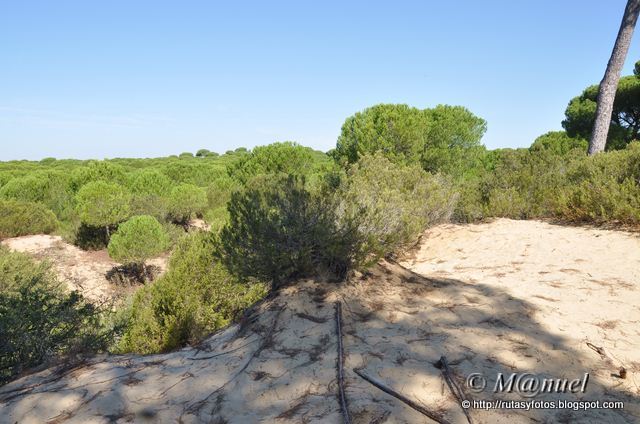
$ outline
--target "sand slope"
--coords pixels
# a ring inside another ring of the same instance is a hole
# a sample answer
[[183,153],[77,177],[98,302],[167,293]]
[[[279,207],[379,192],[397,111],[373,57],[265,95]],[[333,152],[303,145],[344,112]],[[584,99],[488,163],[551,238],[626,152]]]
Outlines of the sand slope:
[[[625,401],[625,410],[562,410],[470,410],[471,417],[476,423],[551,422],[640,422],[640,241],[637,235],[593,229],[561,227],[533,221],[498,220],[487,225],[442,225],[427,232],[420,247],[402,264],[384,262],[342,286],[309,281],[283,289],[278,295],[256,306],[242,321],[213,336],[201,345],[162,355],[98,357],[81,366],[68,369],[52,369],[20,379],[0,388],[0,422],[66,422],[89,423],[124,422],[309,422],[336,423],[342,420],[336,394],[336,343],[334,301],[342,301],[346,380],[346,396],[354,423],[433,422],[362,379],[352,371],[357,367],[452,423],[467,422],[459,405],[443,381],[441,371],[432,364],[445,354],[458,382],[464,387],[464,377],[476,371],[485,374],[491,387],[497,373],[528,372],[558,378],[578,378],[588,371],[591,375],[586,395],[541,395],[535,399],[591,399]],[[586,341],[605,348],[614,363],[607,362],[587,346]],[[492,393],[467,393],[472,399],[496,399]],[[629,371],[625,380],[613,376],[621,364]],[[517,394],[499,396],[505,399],[523,399]]]
[[[86,251],[63,241],[60,236],[44,235],[30,235],[3,240],[2,244],[13,250],[29,254],[39,259],[46,259],[53,265],[53,269],[62,281],[66,282],[70,290],[77,290],[92,302],[101,303],[107,303],[120,295],[131,291],[126,288],[118,287],[107,280],[106,274],[119,264],[111,260],[106,250],[92,251]],[[165,271],[167,262],[167,255],[149,260],[146,264],[155,266],[159,270],[159,274]]]

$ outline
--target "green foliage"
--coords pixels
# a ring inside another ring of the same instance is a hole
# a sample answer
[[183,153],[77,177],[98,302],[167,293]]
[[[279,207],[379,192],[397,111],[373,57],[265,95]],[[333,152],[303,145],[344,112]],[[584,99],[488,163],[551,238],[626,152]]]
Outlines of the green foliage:
[[161,253],[166,250],[169,244],[169,238],[161,224],[154,217],[148,216],[134,216],[127,221],[119,225],[117,232],[113,234],[109,242],[108,248],[109,256],[116,261],[125,264],[144,264],[145,261]]
[[225,166],[221,164],[217,165],[215,161],[203,161],[199,159],[185,157],[178,160],[172,161],[162,167],[162,172],[170,178],[175,183],[187,183],[203,187],[207,186],[213,180],[225,174]]
[[379,104],[347,118],[342,127],[333,156],[338,160],[354,164],[362,155],[379,151],[383,152],[387,157],[395,161],[403,161],[409,163],[418,163],[426,144],[430,124],[428,114],[421,110],[401,104]]
[[243,279],[254,277],[264,281],[271,281],[274,288],[290,279],[326,271],[336,274],[342,274],[349,268],[353,251],[345,234],[338,230],[331,200],[305,188],[304,177],[280,174],[258,176],[252,180],[244,190],[233,193],[228,204],[229,222],[220,232],[218,255],[231,272]]
[[538,137],[534,142],[529,149],[534,152],[544,151],[548,151],[556,155],[567,155],[572,149],[577,149],[581,151],[586,151],[588,146],[588,141],[584,139],[569,137],[565,131],[550,131]]
[[186,224],[191,219],[197,215],[203,213],[206,208],[208,203],[207,194],[205,190],[192,184],[180,184],[172,189],[169,196],[169,213],[175,222],[182,224]]
[[44,176],[36,175],[28,175],[28,176],[13,178],[3,185],[0,191],[0,198],[18,200],[28,202],[42,202],[45,198],[48,186],[48,181]]
[[640,142],[633,142],[624,150],[589,157],[581,161],[573,162],[568,169],[566,178],[567,182],[558,196],[556,213],[564,219],[580,222],[591,222],[601,224],[615,222],[634,225],[640,224]]
[[48,234],[54,231],[58,227],[58,222],[55,215],[43,205],[39,203],[17,201],[13,200],[0,200],[0,238],[13,237],[34,234]]
[[207,157],[214,158],[219,156],[219,154],[215,152],[212,152],[206,149],[201,149],[199,150],[198,150],[195,156],[198,157]]
[[391,161],[409,164],[419,163],[430,172],[441,171],[452,173],[460,173],[479,161],[485,149],[480,145],[480,140],[486,130],[486,123],[463,107],[457,106],[440,105],[432,109],[422,110],[405,105],[381,104],[366,109],[348,118],[342,126],[342,131],[332,155],[338,162],[356,163],[362,155],[380,152]]
[[463,175],[478,165],[485,152],[485,148],[481,146],[480,141],[486,131],[486,122],[473,114],[467,109],[460,106],[439,105],[432,109],[425,111],[430,123],[424,147],[421,155],[420,162],[425,170],[432,172],[444,172],[454,175]]
[[77,191],[87,183],[100,181],[116,184],[124,184],[126,181],[126,171],[123,166],[107,161],[90,161],[87,165],[73,170],[71,176],[71,187],[73,191]]
[[131,213],[137,215],[150,215],[158,219],[164,219],[168,211],[167,198],[172,186],[172,181],[164,174],[158,170],[154,169],[145,169],[134,174],[130,186],[132,194],[131,205]]
[[[619,81],[614,102],[611,123],[607,139],[606,150],[622,149],[631,141],[640,138],[640,79],[633,75],[622,77]],[[566,118],[562,123],[569,136],[586,139],[590,137],[594,122],[599,86],[595,84],[585,89],[581,95],[576,97],[571,100],[565,112]]]
[[337,211],[338,221],[346,228],[355,227],[358,241],[355,256],[358,262],[376,262],[379,258],[394,252],[416,239],[427,227],[447,220],[451,215],[456,198],[452,193],[450,185],[445,178],[425,172],[417,165],[395,165],[379,152],[373,155],[362,156],[358,162],[349,169],[348,176],[342,183],[336,194],[338,200]]
[[289,142],[279,142],[268,145],[256,147],[249,154],[241,156],[239,159],[228,167],[228,173],[231,177],[244,184],[257,175],[264,174],[275,174],[280,173],[296,175],[310,175],[318,171],[323,162],[328,163],[329,159],[324,153],[317,152],[310,148],[301,146],[295,143]]
[[149,195],[164,196],[168,194],[171,188],[172,184],[171,180],[164,174],[158,170],[153,168],[151,169],[144,169],[134,174],[130,186],[131,192],[136,195]]
[[67,293],[50,271],[48,265],[36,263],[26,255],[10,252],[0,246],[0,384],[5,383],[24,370],[39,365],[60,355],[105,349],[111,334],[104,330],[101,324],[101,317],[93,306],[85,301],[77,292]]
[[[506,217],[518,219],[553,218],[579,223],[586,222],[598,224],[620,223],[634,225],[640,224],[640,149],[640,143],[632,143],[625,149],[591,157],[586,155],[583,142],[560,135],[551,134],[542,137],[529,149],[502,149],[490,152],[490,165],[478,178],[458,184],[456,188],[461,195],[453,217],[460,221],[470,221],[490,217]],[[579,148],[569,148],[574,142]]]
[[448,217],[453,206],[454,198],[444,178],[426,173],[417,165],[410,166],[394,165],[381,153],[372,156],[366,155],[345,174],[326,173],[324,186],[316,187],[305,184],[305,177],[281,174],[257,176],[244,189],[233,193],[228,204],[229,221],[220,232],[218,254],[230,271],[241,278],[253,277],[272,282],[274,288],[291,279],[320,274],[342,278],[351,268],[365,266],[403,246],[414,238],[429,225],[440,222]]
[[202,340],[206,336],[226,325],[239,316],[243,310],[263,297],[266,293],[266,287],[260,283],[240,283],[230,275],[213,255],[214,242],[212,233],[197,232],[181,240],[172,256],[167,273],[152,284],[144,287],[137,292],[127,312],[129,323],[117,347],[120,352],[152,353],[169,350]]
[[86,184],[81,188],[76,196],[77,210],[81,220],[86,224],[98,227],[109,227],[125,220],[130,214],[130,193],[123,187],[119,185],[102,181],[97,181]]

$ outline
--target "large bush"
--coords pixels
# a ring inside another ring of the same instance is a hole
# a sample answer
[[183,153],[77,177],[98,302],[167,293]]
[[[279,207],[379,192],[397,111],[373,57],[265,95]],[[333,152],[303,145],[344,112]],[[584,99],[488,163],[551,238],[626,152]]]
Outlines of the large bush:
[[348,239],[347,232],[338,228],[332,199],[310,191],[306,188],[304,177],[289,175],[263,175],[253,179],[244,190],[233,193],[228,204],[229,222],[221,231],[218,251],[220,257],[232,272],[242,278],[252,277],[271,282],[274,288],[289,279],[325,271],[342,274],[347,270],[351,263],[354,250],[350,245],[354,241]]
[[356,229],[358,242],[356,256],[359,261],[370,262],[402,248],[417,237],[427,227],[447,220],[451,215],[456,199],[447,180],[443,176],[429,174],[421,169],[419,165],[397,165],[388,160],[382,153],[366,155],[351,167],[337,192],[337,218],[341,226],[347,228],[352,226]]
[[158,170],[154,169],[145,169],[138,172],[133,176],[130,184],[130,188],[132,193],[131,206],[132,213],[136,215],[150,215],[160,220],[166,217],[168,210],[168,202],[167,198],[172,186],[172,181],[164,174]]
[[152,284],[144,287],[137,292],[127,312],[129,323],[116,350],[123,352],[151,353],[169,350],[199,341],[212,332],[226,325],[241,314],[243,310],[263,297],[266,293],[265,285],[256,282],[242,283],[232,277],[214,256],[214,242],[212,233],[196,232],[181,240],[171,258],[167,273]]
[[13,201],[15,200],[0,200],[0,238],[13,237],[34,234],[48,234],[56,230],[58,224],[55,214],[40,203]]
[[17,200],[29,202],[40,202],[44,201],[47,192],[49,180],[43,175],[26,175],[28,176],[13,178],[0,188],[0,198]]
[[393,160],[411,163],[418,163],[425,146],[429,128],[429,116],[422,110],[401,104],[381,104],[370,107],[347,118],[342,126],[341,133],[338,139],[336,148],[333,154],[336,159],[354,164],[363,155],[380,151]]
[[428,171],[442,171],[452,173],[462,173],[481,159],[484,149],[479,143],[486,129],[486,122],[463,107],[457,106],[440,105],[432,109],[417,109],[406,105],[388,104],[381,104],[366,109],[346,119],[332,156],[341,163],[355,163],[364,155],[379,152],[392,161],[409,164],[420,164]]
[[413,239],[428,226],[447,219],[453,207],[454,198],[445,179],[425,172],[418,165],[408,166],[394,164],[380,153],[372,156],[366,155],[344,175],[329,174],[325,176],[326,185],[322,189],[306,186],[304,177],[289,175],[260,176],[253,179],[244,190],[233,193],[228,206],[229,222],[220,232],[219,255],[231,271],[242,278],[253,277],[272,282],[274,288],[289,280],[310,275],[324,274],[341,278],[352,268],[367,265],[400,248]]
[[75,168],[71,173],[71,187],[75,192],[88,183],[100,181],[118,184],[125,184],[127,179],[126,170],[123,166],[109,161],[90,161],[87,165]]
[[107,237],[109,232],[110,227],[123,221],[129,217],[130,213],[130,193],[123,187],[119,185],[102,181],[96,181],[86,184],[81,188],[76,196],[77,208],[78,213],[83,223],[96,227],[104,227],[107,231]]
[[109,242],[108,251],[111,258],[118,262],[125,264],[131,264],[142,270],[144,266],[145,261],[161,253],[166,250],[169,244],[169,238],[163,227],[154,217],[148,216],[134,216],[119,226],[117,232],[113,234]]
[[105,349],[109,341],[110,333],[102,329],[100,315],[92,305],[88,303],[76,292],[67,293],[62,284],[56,280],[46,264],[38,264],[25,255],[11,252],[0,246],[0,385],[25,370],[62,355]]
[[205,190],[192,184],[185,183],[174,187],[171,191],[169,197],[169,213],[173,220],[177,223],[184,225],[188,224],[189,220],[204,212],[208,204],[207,194]]
[[228,172],[230,176],[242,183],[246,183],[254,177],[263,174],[279,174],[304,175],[309,176],[317,172],[323,165],[329,163],[329,158],[323,153],[315,151],[313,149],[290,142],[279,142],[268,145],[255,147],[249,154],[242,157],[228,167]]
[[485,152],[485,148],[479,143],[486,131],[486,121],[476,116],[467,109],[461,106],[439,105],[432,109],[428,109],[424,111],[430,123],[421,155],[420,162],[425,170],[432,172],[443,172],[461,177],[470,174],[480,163]]
[[557,155],[567,155],[571,150],[576,149],[586,153],[588,145],[587,140],[580,138],[572,138],[564,131],[551,131],[540,136],[531,144],[530,151],[537,152],[547,151]]

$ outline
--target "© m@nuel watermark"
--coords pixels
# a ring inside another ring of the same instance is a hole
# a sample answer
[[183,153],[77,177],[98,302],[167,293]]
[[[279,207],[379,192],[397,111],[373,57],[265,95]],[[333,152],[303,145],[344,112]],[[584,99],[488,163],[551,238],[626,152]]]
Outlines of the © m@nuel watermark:
[[[494,384],[490,388],[493,393],[517,393],[524,397],[534,397],[541,393],[586,393],[589,378],[589,373],[585,373],[581,378],[572,379],[544,377],[529,373],[512,373],[508,375],[501,373],[497,373]],[[488,381],[484,375],[479,373],[471,373],[466,380],[466,384],[470,391],[477,393],[483,392],[487,389]]]

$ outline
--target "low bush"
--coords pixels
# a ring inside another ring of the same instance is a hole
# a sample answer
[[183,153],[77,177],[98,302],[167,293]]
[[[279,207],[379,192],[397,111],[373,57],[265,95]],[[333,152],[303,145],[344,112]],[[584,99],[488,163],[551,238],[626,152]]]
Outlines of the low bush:
[[171,191],[169,197],[169,215],[175,223],[186,226],[191,219],[204,212],[208,203],[207,194],[205,190],[192,184],[184,184],[176,185]]
[[34,234],[48,234],[56,230],[58,223],[55,214],[40,203],[26,202],[11,200],[0,200],[0,238],[13,237]]
[[84,301],[81,295],[76,292],[68,293],[51,272],[47,264],[35,262],[25,255],[11,252],[0,246],[0,384],[5,383],[23,371],[54,359],[58,356],[103,350],[108,346],[112,333],[103,327],[101,314],[90,304]]
[[357,242],[354,246],[356,263],[372,263],[384,256],[399,250],[418,237],[427,227],[448,220],[453,210],[456,200],[449,182],[444,177],[427,173],[418,165],[408,165],[394,164],[381,153],[370,155],[364,155],[348,171],[336,193],[337,203],[336,215],[341,227],[355,229]]
[[620,223],[632,225],[640,225],[640,143],[635,142],[628,145],[626,149],[588,157],[583,160],[572,163],[567,172],[567,183],[562,189],[557,197],[556,215],[567,220],[581,222],[590,222],[598,224],[613,223]]
[[342,275],[349,268],[354,251],[345,231],[341,231],[337,226],[334,205],[330,198],[310,191],[305,187],[305,177],[290,175],[262,175],[251,180],[245,189],[233,193],[228,204],[229,221],[220,232],[218,255],[232,273],[242,278],[252,277],[271,282],[274,288],[290,279],[326,271]]
[[122,352],[152,353],[169,350],[202,340],[207,335],[230,323],[241,314],[243,310],[262,298],[266,293],[266,285],[257,282],[241,283],[228,272],[225,268],[214,256],[214,237],[211,233],[197,232],[182,239],[171,257],[167,273],[152,284],[141,288],[136,294],[126,312],[128,325],[115,350]]
[[145,261],[165,251],[169,245],[169,238],[163,227],[154,217],[148,216],[134,216],[127,221],[119,225],[117,232],[112,235],[108,245],[108,252],[110,257],[116,261],[129,266],[139,271],[138,275],[144,276]]
[[244,190],[234,193],[228,205],[229,221],[221,231],[219,241],[219,255],[231,272],[242,278],[253,277],[272,282],[274,288],[291,279],[314,275],[342,278],[350,269],[366,266],[402,247],[414,239],[428,226],[447,219],[453,208],[455,197],[444,178],[426,173],[418,165],[410,166],[395,165],[381,154],[365,155],[345,173],[329,173],[324,177],[325,186],[307,186],[304,177],[292,175],[265,175],[254,178]]

